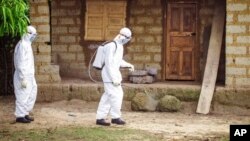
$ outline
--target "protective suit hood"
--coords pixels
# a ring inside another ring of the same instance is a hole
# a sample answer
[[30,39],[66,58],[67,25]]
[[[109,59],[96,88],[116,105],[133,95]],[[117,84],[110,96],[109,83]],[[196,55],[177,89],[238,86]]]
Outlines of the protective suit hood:
[[27,33],[26,33],[22,36],[22,40],[28,42],[32,43],[30,42],[34,41],[35,37],[36,39],[37,33],[36,29],[32,26],[28,26],[27,29]]
[[114,40],[123,45],[130,41],[132,37],[132,34],[130,29],[126,27],[125,27],[121,29],[119,33],[114,39]]

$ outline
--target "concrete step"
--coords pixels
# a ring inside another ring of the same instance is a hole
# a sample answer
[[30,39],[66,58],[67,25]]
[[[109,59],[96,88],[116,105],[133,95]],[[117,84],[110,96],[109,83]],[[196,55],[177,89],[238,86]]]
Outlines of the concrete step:
[[[135,94],[139,92],[143,92],[152,95],[155,99],[159,99],[166,95],[171,95],[176,97],[182,102],[184,107],[183,111],[195,112],[199,97],[201,86],[196,84],[187,84],[176,82],[159,82],[151,84],[139,84],[123,83],[124,97],[124,101],[131,101]],[[78,99],[86,101],[98,102],[103,92],[104,92],[102,83],[97,83],[78,81],[64,81],[60,83],[38,83],[38,91],[37,102],[52,102],[56,101],[65,100]],[[216,113],[234,113],[238,115],[250,115],[250,88],[230,88],[218,86],[217,85],[214,95],[211,107],[211,112]]]

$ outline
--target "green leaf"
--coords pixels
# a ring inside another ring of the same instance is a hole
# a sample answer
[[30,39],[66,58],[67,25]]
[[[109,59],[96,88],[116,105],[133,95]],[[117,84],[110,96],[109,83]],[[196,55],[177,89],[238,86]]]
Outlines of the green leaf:
[[1,6],[2,16],[0,17],[3,17],[3,24],[5,28],[6,20],[6,14],[5,10],[6,12],[4,5],[2,8]]
[[21,36],[25,33],[28,23],[30,23],[30,21],[28,17],[28,12],[29,8],[28,1],[26,0],[0,0],[0,37],[5,35],[18,36],[16,35]]

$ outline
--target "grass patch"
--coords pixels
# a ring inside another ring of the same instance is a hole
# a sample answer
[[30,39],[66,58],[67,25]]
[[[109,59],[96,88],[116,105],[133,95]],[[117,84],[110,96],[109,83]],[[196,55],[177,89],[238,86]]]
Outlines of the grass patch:
[[61,127],[63,128],[47,129],[37,129],[21,131],[7,131],[1,132],[0,130],[0,135],[1,141],[55,141],[142,141],[140,140],[147,141],[163,141],[163,135],[161,134],[155,134],[144,131],[138,130],[128,129],[113,127],[107,127],[109,128],[101,127],[95,127],[91,128],[83,127]]
[[229,137],[223,137],[218,141],[230,141]]

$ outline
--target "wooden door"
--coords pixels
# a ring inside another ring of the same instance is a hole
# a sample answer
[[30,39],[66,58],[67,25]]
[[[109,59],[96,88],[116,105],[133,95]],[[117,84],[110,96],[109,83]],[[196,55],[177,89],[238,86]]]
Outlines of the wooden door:
[[197,3],[169,3],[167,9],[167,18],[166,43],[166,65],[166,79],[173,80],[195,80],[195,55],[197,43],[197,7]]

